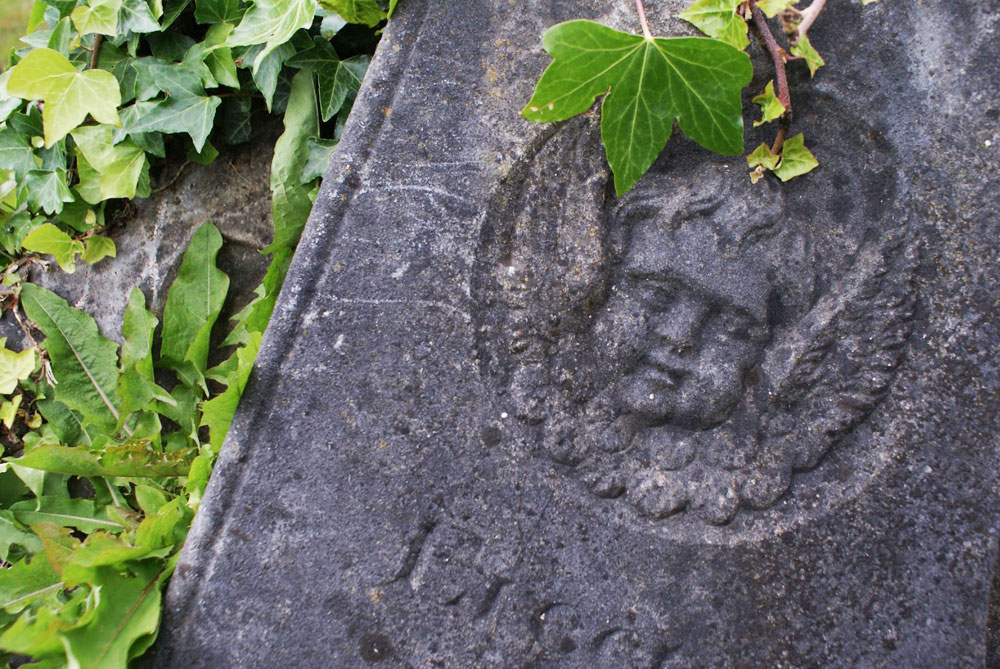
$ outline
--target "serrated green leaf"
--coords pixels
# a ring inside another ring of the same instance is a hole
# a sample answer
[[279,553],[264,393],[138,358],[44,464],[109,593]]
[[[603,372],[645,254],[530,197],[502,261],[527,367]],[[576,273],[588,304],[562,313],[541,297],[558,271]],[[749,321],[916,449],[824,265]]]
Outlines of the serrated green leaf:
[[82,197],[93,205],[103,200],[117,198],[132,198],[141,194],[141,181],[144,174],[148,175],[148,164],[145,152],[130,140],[113,144],[114,129],[106,125],[80,127],[72,132],[72,136],[85,160],[80,162],[78,154],[78,166],[81,183],[78,189]]
[[96,509],[93,501],[86,499],[72,499],[44,496],[36,499],[12,505],[11,510],[18,521],[26,525],[32,525],[42,523],[52,523],[61,527],[74,527],[86,533],[98,530],[119,531],[125,529],[121,523],[107,519],[107,513],[102,509]]
[[763,93],[754,97],[751,102],[760,106],[762,113],[762,119],[753,122],[753,126],[757,127],[763,124],[777,119],[783,116],[786,111],[785,107],[775,94],[774,89],[774,80],[768,82]]
[[113,430],[118,419],[118,412],[112,401],[118,378],[117,359],[118,345],[100,334],[93,318],[87,314],[72,308],[61,298],[50,291],[29,283],[22,287],[21,302],[28,317],[37,324],[46,337],[42,346],[48,352],[56,380],[55,399],[82,415],[85,422],[107,431]]
[[203,24],[212,24],[235,23],[241,18],[240,5],[239,0],[196,0],[195,18],[196,22]]
[[121,574],[114,567],[104,566],[96,569],[93,587],[99,588],[101,596],[93,613],[86,624],[64,632],[61,635],[70,665],[78,667],[126,667],[131,656],[130,652],[133,646],[156,632],[160,614],[161,588],[161,572],[153,565],[142,564],[134,566],[135,574]]
[[804,59],[810,72],[811,76],[814,76],[817,70],[826,64],[824,60],[811,44],[807,36],[803,35],[791,46],[791,52],[793,56],[796,56]]
[[34,151],[27,138],[18,133],[11,127],[0,129],[0,169],[8,170],[14,173],[17,180],[23,180],[28,172],[38,167]]
[[326,140],[312,137],[307,140],[308,156],[300,181],[303,184],[308,183],[317,178],[321,178],[325,175],[338,144],[337,140]]
[[799,0],[760,0],[755,3],[768,18],[773,18],[781,12],[790,8],[799,2]]
[[36,362],[35,351],[31,347],[16,353],[5,348],[0,348],[0,395],[10,395],[16,389],[20,381],[28,378],[34,369]]
[[262,332],[249,333],[248,343],[237,350],[235,356],[239,362],[236,370],[226,379],[227,387],[225,391],[201,405],[202,415],[200,425],[209,427],[210,444],[214,453],[219,453],[252,370],[259,349],[262,336]]
[[801,133],[786,140],[782,146],[781,163],[772,171],[784,182],[807,173],[819,165],[815,157],[804,144],[804,138]]
[[60,53],[51,49],[34,49],[12,69],[7,85],[8,93],[21,98],[44,101],[43,115],[46,147],[50,147],[80,125],[89,113],[97,122],[115,125],[119,123],[117,108],[121,101],[119,86],[113,74],[103,70],[90,70],[78,73],[71,63]]
[[743,0],[698,0],[678,16],[699,29],[708,36],[726,43],[742,51],[750,44],[747,36],[748,26],[746,21],[737,11]]
[[83,256],[84,261],[92,265],[107,257],[116,258],[116,247],[114,241],[109,238],[98,235],[90,237],[86,241]]
[[316,0],[256,0],[254,4],[247,12],[228,40],[229,46],[245,46],[261,44],[265,45],[254,61],[253,70],[257,70],[265,57],[281,45],[289,41],[297,30],[311,26],[316,10]]
[[71,16],[73,23],[81,35],[94,33],[113,37],[117,36],[120,9],[122,4],[122,0],[89,0],[88,5],[78,7],[72,11]]
[[211,329],[217,319],[229,288],[229,278],[215,266],[215,260],[222,245],[222,237],[216,227],[209,222],[199,228],[192,238],[184,257],[176,279],[169,290],[164,310],[162,340],[160,356],[165,363],[178,367],[185,362],[191,362],[197,371],[203,374],[206,368]]
[[387,18],[387,14],[378,5],[374,0],[320,0],[320,4],[326,8],[340,14],[348,23],[363,24],[374,27]]
[[123,0],[120,11],[119,17],[118,32],[123,35],[129,32],[136,33],[148,33],[157,32],[161,30],[152,10],[146,0]]
[[91,477],[163,478],[185,475],[195,454],[190,451],[178,451],[162,452],[152,447],[148,441],[142,440],[118,446],[111,446],[99,451],[91,451],[85,448],[47,445],[35,447],[22,456],[10,461],[20,466],[49,472]]
[[40,253],[52,255],[62,270],[69,274],[74,273],[76,268],[75,263],[76,256],[84,252],[84,246],[82,242],[73,239],[58,227],[49,223],[45,223],[31,231],[22,241],[23,248]]
[[172,133],[187,133],[198,151],[201,151],[213,127],[216,111],[222,100],[218,97],[199,97],[170,98],[153,102],[137,102],[134,106],[134,113],[127,117],[125,129],[129,134],[153,132]]
[[44,555],[36,555],[30,560],[23,560],[9,568],[0,570],[0,608],[15,614],[27,607],[32,601],[54,594],[62,584],[60,576],[52,567]]
[[553,58],[538,84],[532,98],[521,114],[537,123],[564,120],[587,110],[598,96],[610,90],[602,104],[602,137],[618,194],[623,194],[644,174],[662,150],[677,119],[683,132],[709,150],[729,155],[741,153],[743,132],[741,92],[753,75],[748,55],[723,42],[706,38],[645,39],[641,36],[622,33],[590,21],[571,21],[554,26],[545,34],[543,45]]
[[[10,550],[12,545],[20,545],[27,553],[36,554],[43,550],[41,540],[34,534],[26,529],[24,525],[16,521],[12,511],[4,509],[0,511],[0,560],[7,561],[10,556]],[[0,576],[0,601],[6,596],[3,592],[4,587],[3,578]],[[7,570],[1,570],[0,575],[7,573]],[[2,602],[0,602],[0,609],[4,609]]]
[[54,171],[47,171],[33,170],[27,173],[23,185],[24,193],[29,207],[36,211],[43,211],[48,214],[53,215],[61,213],[66,203],[74,202],[74,198],[67,184],[67,174],[62,168]]
[[749,168],[760,166],[768,170],[773,170],[777,165],[780,159],[780,155],[773,154],[766,143],[762,143],[750,154],[746,158]]

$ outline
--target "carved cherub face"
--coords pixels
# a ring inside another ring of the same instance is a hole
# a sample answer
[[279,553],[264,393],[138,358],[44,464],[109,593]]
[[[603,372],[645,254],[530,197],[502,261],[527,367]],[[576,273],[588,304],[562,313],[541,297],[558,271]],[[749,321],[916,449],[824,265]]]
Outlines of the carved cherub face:
[[767,303],[772,288],[763,271],[742,260],[739,240],[754,229],[768,226],[767,219],[780,213],[775,207],[752,210],[745,198],[721,188],[710,200],[693,201],[679,196],[656,203],[631,222],[631,238],[623,260],[617,268],[608,302],[595,331],[615,342],[617,379],[613,392],[619,413],[637,416],[645,425],[670,424],[697,430],[710,429],[727,419],[743,395],[744,378],[760,357],[770,334],[767,322]]

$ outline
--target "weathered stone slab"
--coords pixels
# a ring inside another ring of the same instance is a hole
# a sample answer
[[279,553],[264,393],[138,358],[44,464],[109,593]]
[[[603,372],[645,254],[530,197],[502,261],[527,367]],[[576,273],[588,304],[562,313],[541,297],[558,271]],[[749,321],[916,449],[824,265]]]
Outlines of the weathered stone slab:
[[[795,75],[796,128],[805,132],[823,167],[792,184],[750,184],[739,159],[719,159],[676,137],[654,171],[625,199],[611,198],[591,117],[544,129],[516,116],[547,59],[532,45],[555,21],[587,16],[632,28],[631,3],[624,0],[435,3],[405,0],[387,33],[298,253],[243,404],[174,578],[156,664],[163,666],[479,666],[977,666],[995,651],[988,623],[998,526],[997,227],[997,12],[985,3],[831,3],[812,36],[829,63],[814,81]],[[677,32],[680,3],[663,2],[652,20],[660,32]],[[748,129],[748,146],[765,137]]]

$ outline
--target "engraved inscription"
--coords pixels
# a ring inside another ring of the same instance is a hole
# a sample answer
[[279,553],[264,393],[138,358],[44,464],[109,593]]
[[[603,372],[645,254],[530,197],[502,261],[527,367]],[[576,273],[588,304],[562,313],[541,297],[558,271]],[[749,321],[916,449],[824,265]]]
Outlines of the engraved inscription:
[[682,165],[659,164],[623,199],[610,196],[593,118],[585,118],[541,139],[498,192],[484,222],[477,277],[477,342],[482,372],[538,443],[538,451],[603,498],[620,498],[644,518],[696,517],[715,526],[729,523],[740,510],[770,509],[789,490],[794,472],[814,469],[830,449],[869,415],[890,388],[912,326],[917,255],[895,201],[891,150],[871,138],[861,150],[866,172],[826,177],[845,191],[842,206],[822,206],[775,184],[751,185],[740,166],[695,158]]

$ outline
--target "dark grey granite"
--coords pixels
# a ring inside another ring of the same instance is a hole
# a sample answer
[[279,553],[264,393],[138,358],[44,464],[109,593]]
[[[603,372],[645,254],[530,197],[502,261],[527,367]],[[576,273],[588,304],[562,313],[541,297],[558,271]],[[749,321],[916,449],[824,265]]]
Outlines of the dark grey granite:
[[[972,0],[944,3],[832,2],[811,35],[829,63],[813,80],[794,69],[795,129],[804,131],[823,167],[787,185],[749,182],[740,159],[719,159],[678,137],[633,194],[611,198],[591,115],[556,127],[536,127],[516,115],[547,60],[536,45],[547,25],[582,15],[634,29],[630,1],[466,0],[456,3],[404,0],[384,39],[292,268],[248,391],[171,585],[156,664],[163,667],[290,666],[774,666],[982,666],[996,652],[990,605],[998,526],[998,155],[997,3]],[[678,2],[663,2],[652,19],[659,32],[676,32]],[[768,69],[759,66],[753,89],[763,88]],[[766,136],[748,128],[749,148]]]

